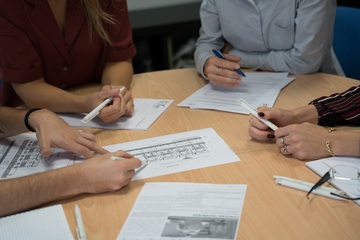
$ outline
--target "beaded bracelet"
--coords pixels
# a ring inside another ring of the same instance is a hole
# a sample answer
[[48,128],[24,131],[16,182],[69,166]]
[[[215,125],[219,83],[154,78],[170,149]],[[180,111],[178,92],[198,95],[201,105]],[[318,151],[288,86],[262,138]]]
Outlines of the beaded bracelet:
[[32,132],[36,132],[36,130],[32,127],[30,125],[28,121],[28,119],[31,113],[35,112],[33,111],[41,110],[41,108],[33,108],[29,110],[26,114],[24,118],[24,122],[27,129]]
[[[331,147],[330,142],[328,139],[325,143],[326,150],[329,154],[330,156],[335,157],[335,156],[331,150]],[[333,128],[329,128],[328,132],[331,133],[331,132],[337,130]]]

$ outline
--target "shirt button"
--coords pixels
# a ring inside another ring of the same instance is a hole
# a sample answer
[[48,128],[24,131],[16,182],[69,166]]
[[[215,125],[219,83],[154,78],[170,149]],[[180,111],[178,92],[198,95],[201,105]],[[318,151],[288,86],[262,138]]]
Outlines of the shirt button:
[[64,71],[68,71],[69,70],[69,66],[68,65],[64,65],[63,68]]
[[64,83],[60,83],[59,87],[62,89],[65,89],[66,88],[66,84]]

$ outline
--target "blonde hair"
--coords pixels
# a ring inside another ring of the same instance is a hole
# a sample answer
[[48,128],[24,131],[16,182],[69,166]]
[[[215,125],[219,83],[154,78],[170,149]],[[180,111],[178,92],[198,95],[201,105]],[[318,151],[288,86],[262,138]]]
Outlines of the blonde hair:
[[113,24],[115,23],[115,19],[103,9],[102,4],[99,2],[108,2],[112,5],[112,0],[107,1],[103,0],[81,0],[81,4],[82,4],[85,10],[85,12],[90,31],[90,36],[92,36],[92,30],[94,29],[101,38],[106,42],[110,44],[111,44],[111,40],[108,34],[105,29],[105,24]]

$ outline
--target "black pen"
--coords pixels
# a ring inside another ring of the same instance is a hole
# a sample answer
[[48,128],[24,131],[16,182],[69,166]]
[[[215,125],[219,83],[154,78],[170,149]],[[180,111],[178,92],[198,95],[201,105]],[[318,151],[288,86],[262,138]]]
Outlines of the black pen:
[[[222,53],[215,49],[212,50],[215,55],[219,58],[226,60],[226,59]],[[246,75],[239,69],[234,69],[234,71],[235,71],[244,77],[246,77]]]

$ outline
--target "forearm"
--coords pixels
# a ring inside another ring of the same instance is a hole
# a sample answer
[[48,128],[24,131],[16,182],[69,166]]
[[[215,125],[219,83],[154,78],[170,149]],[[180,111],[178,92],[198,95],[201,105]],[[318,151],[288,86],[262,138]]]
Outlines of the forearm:
[[19,96],[20,96],[26,105],[30,107],[46,108],[54,112],[87,112],[92,109],[87,109],[86,104],[86,98],[83,96],[76,95],[69,92],[56,87],[50,85],[46,83],[41,79],[27,83],[19,84],[13,84],[14,88]]
[[317,124],[318,122],[318,118],[319,118],[317,110],[315,106],[310,104],[311,105],[308,105],[293,109],[292,111],[293,115],[293,123],[297,123],[298,124],[306,122],[314,124]]
[[27,130],[24,124],[24,117],[26,113],[26,111],[24,110],[16,109],[5,107],[1,107],[0,110],[0,137],[3,138],[21,133],[27,131]]
[[132,63],[130,58],[129,60],[120,62],[108,63],[105,68],[103,72],[102,79],[102,83],[103,85],[124,86],[128,89],[130,89],[131,84],[133,76],[133,68]]
[[49,202],[73,196],[80,193],[78,189],[80,185],[78,180],[76,168],[72,166],[56,170],[49,171],[15,179],[3,180],[0,183],[0,216],[3,216],[30,209]]
[[360,131],[332,131],[329,135],[330,146],[332,153],[336,156],[360,156]]

